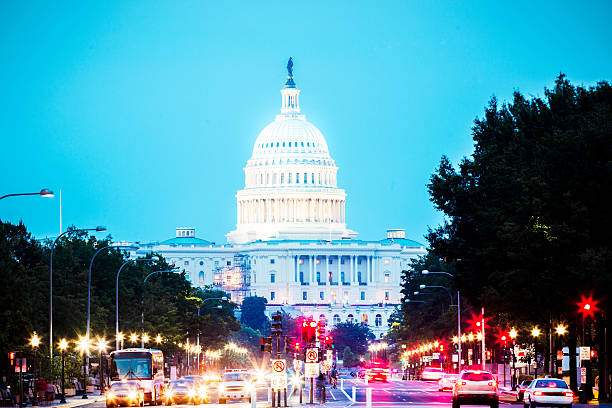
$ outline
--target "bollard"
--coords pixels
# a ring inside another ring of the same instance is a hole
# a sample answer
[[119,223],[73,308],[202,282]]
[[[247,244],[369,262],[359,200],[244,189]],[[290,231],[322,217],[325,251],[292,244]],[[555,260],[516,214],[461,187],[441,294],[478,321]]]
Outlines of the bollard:
[[353,402],[356,402],[356,387],[354,386],[352,386],[352,398]]
[[303,402],[302,390],[302,386],[300,383],[299,390],[299,403],[302,404]]
[[343,390],[343,379],[340,379],[340,389]]
[[287,391],[286,387],[283,391],[283,399],[284,405],[282,406],[287,407]]
[[366,374],[364,377],[365,384],[367,385],[368,383],[368,377]]
[[271,402],[273,408],[275,405],[275,392],[270,387],[268,390],[268,401]]
[[256,391],[254,388],[252,391],[251,389],[251,398],[250,396],[251,402],[251,408],[256,408],[256,400],[257,396]]
[[370,388],[366,388],[366,408],[372,408],[372,389]]

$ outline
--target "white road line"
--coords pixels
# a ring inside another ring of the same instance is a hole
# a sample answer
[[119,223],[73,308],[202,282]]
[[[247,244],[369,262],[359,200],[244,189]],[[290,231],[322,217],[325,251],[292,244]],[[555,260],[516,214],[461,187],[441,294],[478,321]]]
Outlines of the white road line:
[[333,399],[336,400],[337,400],[337,399],[332,392],[330,388],[329,391],[329,392]]

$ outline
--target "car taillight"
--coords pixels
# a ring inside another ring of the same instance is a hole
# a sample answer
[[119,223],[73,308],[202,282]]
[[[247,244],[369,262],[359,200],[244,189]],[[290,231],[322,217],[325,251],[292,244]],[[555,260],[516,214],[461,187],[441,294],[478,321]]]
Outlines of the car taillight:
[[493,386],[494,384],[494,382],[490,381],[488,382],[488,386]]
[[540,391],[536,391],[535,390],[534,395],[539,396],[543,395],[544,394]]
[[468,383],[465,381],[461,381],[461,385],[465,385]]
[[574,396],[573,392],[569,391],[571,392],[564,392],[564,396],[568,397],[572,397]]

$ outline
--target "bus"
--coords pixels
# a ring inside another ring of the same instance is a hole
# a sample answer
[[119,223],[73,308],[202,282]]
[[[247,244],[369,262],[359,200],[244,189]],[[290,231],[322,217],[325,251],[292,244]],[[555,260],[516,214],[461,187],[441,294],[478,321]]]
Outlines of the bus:
[[162,350],[139,348],[128,348],[111,352],[110,375],[111,384],[117,382],[131,380],[137,381],[144,392],[144,401],[152,405],[157,405],[162,403],[164,382],[164,360]]

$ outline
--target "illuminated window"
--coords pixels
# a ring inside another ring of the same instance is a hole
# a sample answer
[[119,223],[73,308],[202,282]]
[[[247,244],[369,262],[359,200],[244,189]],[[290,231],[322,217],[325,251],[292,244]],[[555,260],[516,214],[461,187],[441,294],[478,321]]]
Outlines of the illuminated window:
[[361,291],[360,294],[360,298],[363,302],[365,299],[365,291]]
[[390,279],[390,275],[387,273],[385,273],[384,278],[385,283],[389,283]]
[[305,290],[302,294],[303,296],[303,300],[307,300],[307,293]]
[[379,314],[378,313],[375,317],[375,326],[378,327],[382,326],[382,316]]
[[320,260],[318,258],[316,261],[316,264],[320,264]]
[[336,314],[333,317],[333,324],[336,325],[340,323],[341,319],[340,320],[340,315]]
[[304,260],[300,258],[298,262],[300,263],[298,264],[303,264],[304,262]]
[[347,318],[347,322],[350,323],[352,323],[354,319],[354,316],[352,314],[348,314]]
[[389,292],[385,292],[385,300],[388,301],[389,299]]
[[184,261],[184,265],[189,265],[189,261]]
[[388,265],[389,263],[389,261],[390,260],[386,259],[383,261],[385,262],[383,263]]
[[204,282],[205,278],[205,275],[203,271],[200,271],[199,274],[199,280],[200,282]]
[[275,274],[273,273],[271,274],[270,275],[270,281],[271,283],[275,283]]
[[365,325],[368,325],[368,315],[364,313],[361,318],[361,323]]
[[333,274],[334,273],[330,272],[328,274],[328,280],[331,284],[333,278]]
[[324,292],[320,292],[320,300],[324,300]]

